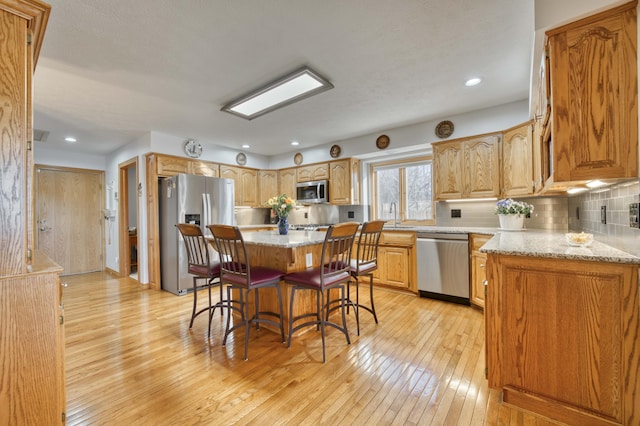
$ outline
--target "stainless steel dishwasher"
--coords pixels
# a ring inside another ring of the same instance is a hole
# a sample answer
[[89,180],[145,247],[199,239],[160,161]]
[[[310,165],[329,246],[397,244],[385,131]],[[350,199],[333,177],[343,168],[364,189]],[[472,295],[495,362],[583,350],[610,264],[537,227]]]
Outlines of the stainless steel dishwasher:
[[448,233],[417,232],[417,262],[418,288],[420,296],[462,304],[469,305],[469,257],[468,234]]

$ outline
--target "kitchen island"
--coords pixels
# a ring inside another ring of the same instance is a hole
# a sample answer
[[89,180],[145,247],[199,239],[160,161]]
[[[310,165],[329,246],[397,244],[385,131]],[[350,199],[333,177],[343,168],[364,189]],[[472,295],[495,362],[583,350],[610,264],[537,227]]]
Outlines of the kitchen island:
[[528,232],[499,232],[480,250],[487,254],[486,343],[487,375],[490,387],[502,389],[505,402],[569,424],[640,424],[640,340],[638,272],[639,258],[596,241],[589,247],[569,247],[562,233]]

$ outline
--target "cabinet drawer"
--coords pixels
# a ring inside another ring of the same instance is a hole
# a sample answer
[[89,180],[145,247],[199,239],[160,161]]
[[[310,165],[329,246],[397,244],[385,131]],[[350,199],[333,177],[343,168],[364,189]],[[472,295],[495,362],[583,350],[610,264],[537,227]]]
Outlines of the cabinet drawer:
[[415,245],[416,236],[415,232],[382,232],[380,239],[380,245],[392,245],[407,246],[411,246]]

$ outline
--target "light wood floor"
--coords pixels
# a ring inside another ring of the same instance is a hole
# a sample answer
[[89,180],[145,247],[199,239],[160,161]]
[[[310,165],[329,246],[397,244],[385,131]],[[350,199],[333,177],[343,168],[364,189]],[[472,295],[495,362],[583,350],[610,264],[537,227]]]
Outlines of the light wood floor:
[[539,425],[557,424],[501,403],[500,392],[488,389],[484,377],[484,337],[482,313],[471,308],[380,289],[376,290],[375,299],[380,323],[376,326],[370,314],[362,312],[360,337],[356,335],[353,314],[349,317],[352,345],[347,345],[343,335],[334,329],[328,329],[327,364],[322,364],[320,335],[312,331],[294,339],[290,350],[269,330],[251,331],[248,361],[243,361],[243,331],[232,337],[225,348],[221,344],[224,322],[216,311],[211,340],[207,339],[206,317],[198,317],[192,330],[188,329],[192,297],[141,289],[137,282],[128,278],[115,279],[103,273],[63,277],[68,286],[64,291],[66,343],[67,424],[160,425],[233,424],[341,424],[468,425],[472,424]]

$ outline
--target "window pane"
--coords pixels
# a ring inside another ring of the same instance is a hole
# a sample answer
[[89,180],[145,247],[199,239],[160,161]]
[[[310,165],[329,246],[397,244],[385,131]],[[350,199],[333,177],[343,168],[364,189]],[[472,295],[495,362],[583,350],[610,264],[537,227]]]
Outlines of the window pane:
[[428,220],[433,219],[432,203],[431,172],[431,163],[421,164],[421,165],[406,167],[406,206],[405,217],[409,220]]
[[400,191],[399,178],[400,174],[398,169],[385,169],[376,171],[377,179],[377,212],[378,219],[385,220],[393,220],[395,215],[398,219],[400,216],[399,212],[391,212],[391,204],[395,203],[396,209],[400,207],[399,204],[400,197],[399,196]]

